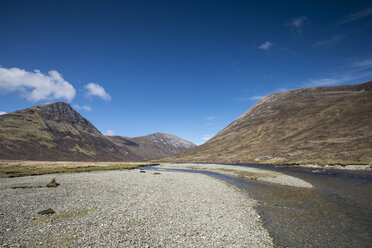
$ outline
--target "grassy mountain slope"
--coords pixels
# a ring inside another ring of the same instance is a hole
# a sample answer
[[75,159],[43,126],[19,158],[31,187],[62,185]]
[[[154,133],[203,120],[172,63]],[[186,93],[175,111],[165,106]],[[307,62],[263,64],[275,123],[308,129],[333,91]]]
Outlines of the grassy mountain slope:
[[131,154],[124,148],[119,148],[104,136],[86,119],[64,102],[59,102],[46,105],[41,105],[3,115],[0,116],[0,159],[39,160],[81,161],[116,161],[120,160],[131,161],[140,160],[135,155]]
[[129,138],[117,136],[104,136],[86,119],[73,109],[68,103],[61,102],[44,105],[41,105],[10,113],[0,116],[0,159],[16,160],[71,161],[143,161],[161,158],[175,154],[194,146],[191,142],[186,141],[172,135],[159,133],[141,137]]
[[343,164],[362,163],[372,163],[372,81],[363,84],[327,87],[303,88],[269,95],[265,97],[206,143],[200,146],[191,149],[172,157],[171,161],[219,162],[236,163],[311,163],[328,164],[339,163]]

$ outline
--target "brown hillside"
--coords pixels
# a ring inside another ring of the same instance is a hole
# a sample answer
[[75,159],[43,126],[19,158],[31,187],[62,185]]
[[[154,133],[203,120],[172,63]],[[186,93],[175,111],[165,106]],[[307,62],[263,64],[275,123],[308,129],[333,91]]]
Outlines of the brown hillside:
[[0,159],[11,160],[65,161],[140,161],[157,159],[173,155],[194,146],[192,143],[172,135],[159,133],[141,137],[129,138],[117,136],[112,137],[102,135],[91,123],[72,108],[69,104],[62,102],[58,102],[50,104],[37,106],[3,115],[0,116]]
[[303,88],[269,95],[265,97],[206,143],[198,147],[189,150],[171,158],[170,161],[179,161],[245,163],[306,163],[313,162],[321,164],[334,163],[372,163],[372,81],[363,84],[327,87]]
[[129,161],[139,160],[135,155],[131,154],[123,148],[120,149],[99,132],[91,123],[77,112],[71,108],[69,104],[62,102],[52,103],[54,104],[41,105],[3,115],[0,116],[0,159],[23,160],[83,161],[116,161],[120,160]]
[[115,136],[107,136],[111,141],[121,147],[125,147],[131,152],[144,160],[150,160],[162,158],[174,155],[181,152],[196,146],[190,142],[173,135],[162,133],[155,133],[149,135],[138,137],[131,138],[127,137]]

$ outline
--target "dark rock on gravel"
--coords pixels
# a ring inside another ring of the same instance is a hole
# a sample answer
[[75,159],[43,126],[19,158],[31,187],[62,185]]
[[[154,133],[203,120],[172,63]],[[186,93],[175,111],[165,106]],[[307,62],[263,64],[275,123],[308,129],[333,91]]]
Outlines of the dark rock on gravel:
[[43,210],[38,212],[38,214],[43,215],[50,215],[55,214],[55,211],[53,209],[49,208],[50,209]]

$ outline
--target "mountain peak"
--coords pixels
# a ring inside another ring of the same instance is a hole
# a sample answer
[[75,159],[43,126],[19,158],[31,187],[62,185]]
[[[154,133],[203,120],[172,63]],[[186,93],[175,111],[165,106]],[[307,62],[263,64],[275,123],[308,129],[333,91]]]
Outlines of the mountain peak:
[[0,117],[0,157],[4,159],[56,160],[64,161],[67,160],[86,160],[90,161],[99,160],[121,160],[125,159],[127,154],[125,150],[119,150],[113,143],[108,140],[86,119],[71,107],[68,103],[62,102],[39,105],[22,110],[9,113]]
[[145,136],[129,138],[130,137],[111,136],[107,136],[107,138],[117,145],[121,146],[126,146],[130,151],[134,153],[139,157],[143,158],[143,160],[150,160],[162,158],[173,155],[186,150],[195,146],[193,143],[182,139],[174,135],[163,133],[157,132]]
[[71,105],[67,103],[62,101],[58,101],[58,102],[49,103],[45,104],[42,104],[31,107],[31,109],[72,109]]
[[165,133],[158,132],[145,136],[143,136],[144,139],[148,138],[152,140],[152,142],[157,143],[162,146],[167,145],[171,145],[169,146],[176,147],[182,149],[187,149],[191,148],[195,146],[196,145],[191,142],[187,141],[174,135]]
[[59,101],[54,103],[38,105],[21,111],[29,112],[31,114],[36,111],[38,115],[53,128],[59,129],[64,128],[67,124],[71,125],[78,130],[90,133],[90,134],[98,136],[103,136],[92,124],[92,123],[85,118],[79,113],[72,108],[71,105],[65,102]]
[[56,103],[45,104],[34,106],[26,109],[13,112],[0,116],[0,159],[7,159],[51,160],[88,161],[139,161],[155,159],[167,156],[173,155],[178,152],[183,151],[194,145],[173,135],[161,133],[156,133],[141,137],[133,138],[129,138],[117,136],[103,136],[93,125],[70,106],[70,104],[63,102],[54,102]]

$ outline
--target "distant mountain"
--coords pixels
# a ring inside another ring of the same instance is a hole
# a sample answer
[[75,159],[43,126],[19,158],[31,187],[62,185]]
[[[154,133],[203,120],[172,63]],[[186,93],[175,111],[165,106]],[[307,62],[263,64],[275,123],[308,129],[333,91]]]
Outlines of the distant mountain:
[[170,156],[194,147],[196,145],[173,135],[162,133],[155,133],[146,136],[130,138],[129,137],[113,136],[105,136],[110,140],[118,146],[127,148],[131,152],[137,156],[146,160],[150,160],[162,158]]
[[[140,161],[151,159],[159,158],[159,154],[175,154],[174,152],[182,150],[177,142],[173,145],[163,146],[163,150],[156,152],[154,143],[148,145],[143,137],[135,138],[127,144],[123,143],[119,145],[112,142],[110,138],[101,134],[91,123],[72,108],[69,104],[62,102],[58,102],[50,104],[36,106],[22,110],[13,112],[0,116],[0,159],[19,160],[42,160],[65,161]],[[172,151],[172,152],[165,151],[166,148]],[[145,157],[139,156],[146,153]],[[145,151],[149,146],[149,152]],[[135,143],[137,138],[139,144]]]
[[372,163],[372,81],[363,84],[327,87],[302,88],[269,95],[262,99],[237,119],[204,144],[181,153],[167,160],[178,162],[192,161],[197,162],[257,163],[281,164],[286,163],[317,163],[321,164],[336,163],[346,164],[355,163]]

